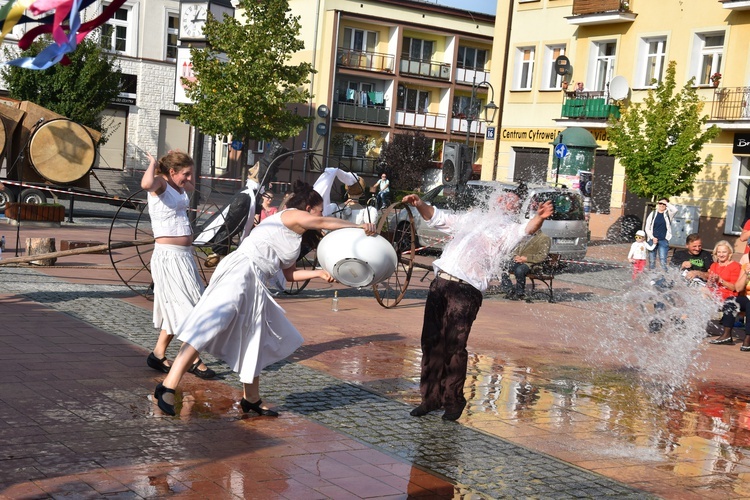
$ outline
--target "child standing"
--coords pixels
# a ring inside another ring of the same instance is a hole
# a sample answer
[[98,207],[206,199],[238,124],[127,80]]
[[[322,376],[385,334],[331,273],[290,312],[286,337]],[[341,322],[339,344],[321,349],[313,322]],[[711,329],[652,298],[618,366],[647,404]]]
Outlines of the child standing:
[[644,270],[647,262],[648,252],[655,248],[655,243],[646,243],[646,233],[642,230],[637,230],[635,237],[636,241],[632,243],[627,259],[633,266],[633,270],[632,279],[636,279],[637,275]]

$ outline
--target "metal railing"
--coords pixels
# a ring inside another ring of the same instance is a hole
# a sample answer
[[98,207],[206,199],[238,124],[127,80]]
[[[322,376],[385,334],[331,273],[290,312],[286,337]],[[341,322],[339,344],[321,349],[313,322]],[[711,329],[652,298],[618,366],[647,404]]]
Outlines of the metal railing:
[[620,117],[620,111],[619,107],[606,97],[604,91],[575,91],[573,92],[565,92],[561,113],[561,118],[588,119],[607,119],[611,116],[618,118]]
[[350,68],[392,73],[394,70],[395,55],[365,51],[361,51],[339,48],[337,55],[337,62],[339,66]]
[[327,158],[327,165],[330,167],[336,167],[341,169],[359,174],[377,174],[379,171],[379,158],[369,158],[334,155],[329,155]]
[[714,96],[712,101],[710,117],[711,120],[750,120],[750,87],[728,87],[726,88],[716,88],[714,91]]
[[402,57],[400,61],[400,73],[404,75],[413,75],[440,79],[450,81],[451,77],[451,65],[447,63],[443,63],[436,61],[427,61],[420,59],[412,59]]
[[389,125],[390,112],[390,108],[379,106],[365,106],[348,103],[339,102],[334,105],[333,119],[343,121],[381,125]]
[[628,11],[631,1],[626,2],[619,0],[574,0],[573,4],[572,13],[574,15],[584,15],[614,11]]

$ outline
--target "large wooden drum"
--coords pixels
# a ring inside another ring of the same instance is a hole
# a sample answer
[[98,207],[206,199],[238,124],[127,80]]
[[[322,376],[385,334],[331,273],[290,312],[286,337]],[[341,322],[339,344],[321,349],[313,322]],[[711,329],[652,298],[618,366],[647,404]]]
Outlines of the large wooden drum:
[[29,141],[28,152],[29,161],[35,170],[44,178],[55,183],[68,183],[78,180],[88,173],[94,164],[96,153],[94,140],[84,126],[64,118],[60,118],[44,122],[33,133]]

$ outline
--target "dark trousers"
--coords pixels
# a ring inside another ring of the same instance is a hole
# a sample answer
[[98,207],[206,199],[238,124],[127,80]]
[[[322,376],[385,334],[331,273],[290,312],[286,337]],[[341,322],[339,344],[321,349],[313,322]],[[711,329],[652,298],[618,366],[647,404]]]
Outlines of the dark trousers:
[[515,277],[515,291],[516,295],[525,295],[525,290],[526,277],[530,271],[530,267],[525,263],[520,263],[514,262],[510,264],[509,271],[513,273]]
[[463,392],[467,369],[468,355],[466,347],[471,327],[481,306],[483,297],[480,291],[468,284],[436,278],[432,281],[426,301],[421,342],[422,354],[420,388],[423,405],[431,410],[443,407],[448,411],[462,409],[466,402]]

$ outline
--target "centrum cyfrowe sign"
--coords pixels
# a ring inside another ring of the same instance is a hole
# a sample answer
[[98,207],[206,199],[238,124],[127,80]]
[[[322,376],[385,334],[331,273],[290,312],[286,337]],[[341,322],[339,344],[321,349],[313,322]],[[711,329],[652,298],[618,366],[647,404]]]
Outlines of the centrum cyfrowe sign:
[[[556,140],[560,133],[565,129],[561,128],[502,128],[500,136],[502,140],[521,142],[536,142],[548,144]],[[592,134],[597,142],[605,143],[609,141],[605,129],[586,129]]]

